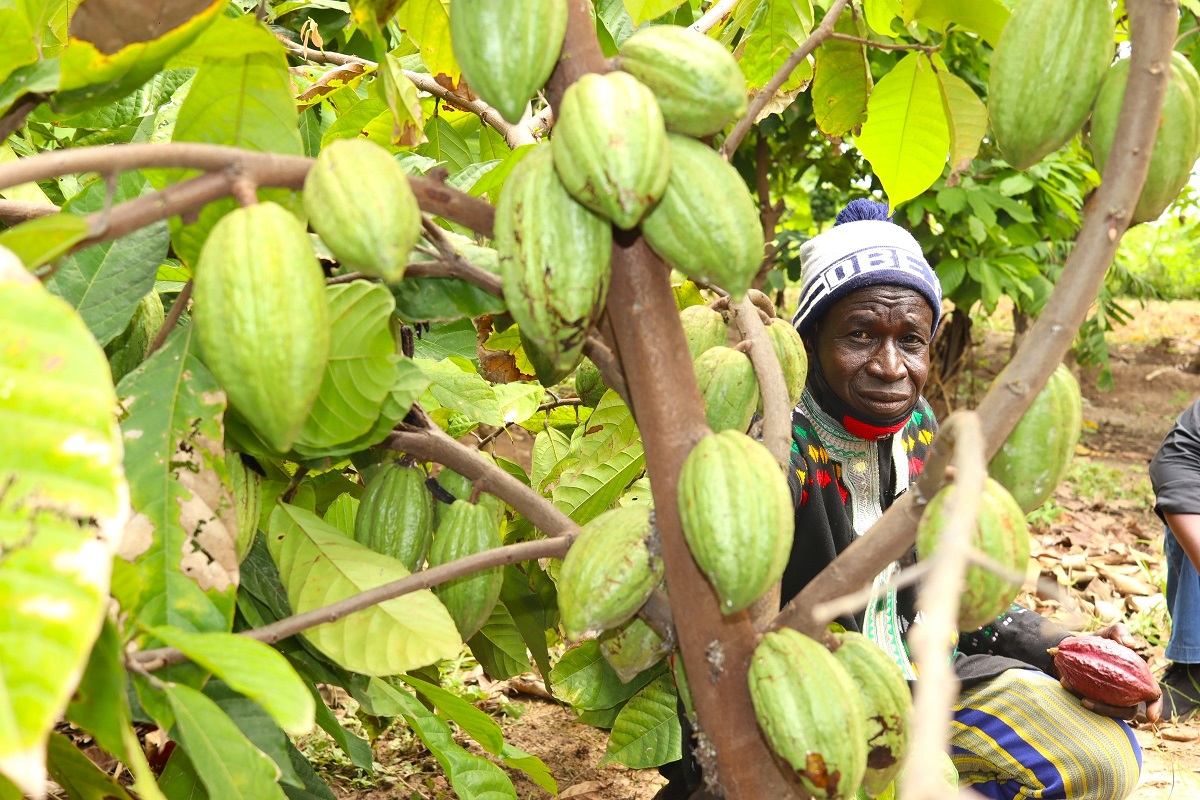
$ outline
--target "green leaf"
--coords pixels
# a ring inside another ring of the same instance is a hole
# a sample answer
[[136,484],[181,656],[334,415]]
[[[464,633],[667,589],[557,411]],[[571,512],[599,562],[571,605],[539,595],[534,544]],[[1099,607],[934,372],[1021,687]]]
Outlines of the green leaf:
[[182,747],[177,747],[172,751],[159,779],[159,787],[168,800],[209,800],[208,795],[194,767]]
[[518,423],[526,421],[536,413],[546,391],[539,383],[527,383],[514,381],[506,384],[498,384],[492,387],[500,407],[500,411],[505,423]]
[[[295,771],[288,750],[289,739],[268,712],[258,703],[236,692],[220,679],[211,679],[205,684],[203,692],[225,712],[252,744],[272,759],[281,772],[280,783],[297,788],[304,785]],[[311,698],[306,688],[304,693]]]
[[[122,380],[119,389],[123,411],[121,426],[126,445],[125,461],[135,516],[126,534],[126,547],[135,557],[142,583],[138,620],[145,626],[168,625],[192,631],[229,631],[238,576],[237,517],[224,458],[222,419],[226,400],[215,379],[195,355],[192,326],[177,329],[158,352]],[[179,680],[179,667],[169,667],[168,674]],[[190,666],[191,672],[199,678],[202,671]]]
[[938,75],[950,133],[950,164],[953,172],[966,172],[977,155],[988,125],[987,108],[967,83],[957,76],[945,71],[938,71]]
[[414,342],[414,354],[417,359],[428,359],[439,361],[446,358],[455,357],[477,363],[477,333],[471,319],[458,319],[456,321],[432,326]]
[[0,245],[11,251],[31,270],[58,259],[90,235],[88,223],[81,215],[61,213],[24,222],[0,232]]
[[[872,83],[864,44],[829,39],[816,50],[812,97],[814,118],[819,129],[828,136],[839,137],[859,126],[865,120],[868,99]],[[845,12],[834,27],[838,32],[861,37],[853,13]]]
[[471,318],[503,312],[506,307],[504,300],[468,282],[454,278],[421,278],[407,277],[399,283],[389,287],[397,300],[397,316],[408,322],[420,322],[432,320],[455,320],[465,317]]
[[[483,196],[486,192],[494,203],[498,201],[499,194],[512,170],[532,149],[535,145],[530,144],[518,147],[510,153],[501,155],[502,162],[490,170],[473,183],[468,193],[474,196]],[[485,129],[491,133],[492,128]]]
[[112,414],[116,400],[104,354],[76,313],[32,278],[12,267],[0,283],[0,401],[0,425],[7,432],[0,456],[0,607],[5,609],[4,635],[0,637],[0,772],[26,793],[39,796],[44,790],[45,741],[83,674],[92,646],[101,632],[108,599],[113,551],[121,540],[126,514],[126,482],[121,470],[121,441]]
[[540,491],[544,488],[546,480],[554,473],[556,468],[569,454],[571,445],[571,437],[563,431],[553,428],[547,428],[536,434],[532,452],[531,484]]
[[183,685],[167,684],[164,689],[175,718],[176,725],[171,736],[178,740],[192,761],[209,797],[227,799],[262,800],[285,797],[276,781],[278,770],[273,761],[253,745],[241,732],[230,718],[210,699],[200,692]]
[[487,714],[451,692],[420,679],[409,675],[400,675],[399,679],[422,695],[440,712],[455,723],[487,752],[497,755],[503,750],[504,744],[503,732],[498,724]]
[[48,741],[48,770],[51,778],[74,800],[131,800],[130,796],[117,781],[100,769],[63,734],[53,733]]
[[353,537],[354,526],[360,501],[356,498],[349,494],[342,494],[331,503],[323,517],[324,521],[336,528],[348,536]]
[[58,58],[46,58],[16,69],[0,85],[0,114],[6,113],[21,98],[29,94],[48,94],[58,87],[60,76]]
[[[751,23],[751,28],[744,41],[740,64],[749,88],[755,90],[765,86],[788,58],[810,34],[813,24],[813,10],[811,0],[772,0],[763,4]],[[807,60],[799,65],[780,88],[781,93],[797,90],[812,77],[812,62]]]
[[624,4],[630,15],[635,26],[660,17],[673,10],[681,4],[682,0],[624,0]]
[[449,20],[449,0],[406,0],[400,8],[397,19],[400,28],[418,45],[422,62],[434,77],[445,75],[455,84],[459,83],[460,69],[451,47]]
[[378,62],[376,87],[392,114],[394,122],[391,140],[393,144],[409,146],[419,143],[422,129],[423,114],[418,95],[418,91],[412,80],[405,75],[398,59],[390,53],[384,53]]
[[582,525],[597,516],[613,504],[644,467],[645,461],[642,442],[633,416],[614,391],[608,390],[588,420],[581,442],[578,460],[561,474],[553,493],[553,504]]
[[438,405],[463,415],[475,423],[503,426],[505,422],[497,396],[492,386],[474,371],[469,371],[450,359],[438,361],[422,358],[413,358],[414,363],[422,369],[431,382],[428,392]]
[[488,620],[468,642],[471,652],[489,677],[495,680],[505,680],[528,671],[530,667],[524,641],[509,612],[503,604],[497,603]]
[[334,740],[355,766],[370,773],[373,768],[373,755],[369,742],[344,728],[334,714],[320,699],[319,695],[314,687],[312,691],[317,700],[316,706],[317,710],[316,717],[317,724]]
[[[144,83],[160,71],[170,57],[187,46],[218,17],[227,4],[221,0],[192,0],[186,3],[174,2],[168,10],[151,3],[126,3],[119,0],[81,0],[70,24],[70,38],[60,59],[62,72],[61,86],[52,100],[57,110],[68,113],[96,107],[120,99]],[[150,39],[143,38],[149,30],[162,34]],[[121,25],[113,25],[112,20],[120,18]]]
[[[543,597],[531,589],[524,574],[514,565],[507,565],[504,570],[504,580],[501,593],[501,599],[534,659],[541,674],[546,677],[550,674],[551,668],[546,638],[546,630],[558,624],[555,609],[547,606]],[[537,570],[537,566],[531,563],[528,568]]]
[[294,771],[303,783],[303,788],[295,788],[285,784],[284,791],[289,800],[338,800],[326,782],[318,775],[310,762],[289,740],[285,739],[285,743]]
[[280,653],[264,643],[238,635],[226,633],[192,633],[168,626],[159,626],[151,629],[155,637],[185,653],[190,659],[218,677],[232,689],[261,705],[285,731],[294,735],[306,734],[312,727],[314,720],[314,702],[304,683]]
[[39,56],[32,28],[23,13],[16,8],[0,8],[0,47],[6,56],[0,66],[0,85],[4,82],[13,71],[20,67],[32,64],[38,60]]
[[[139,229],[115,241],[98,244],[65,257],[48,285],[51,291],[67,300],[80,314],[102,346],[106,345],[126,328],[141,299],[153,289],[158,268],[166,256],[170,238],[166,222],[158,222]],[[98,178],[86,184],[81,192],[67,203],[64,210],[81,214],[101,211],[109,200],[106,181]],[[132,199],[152,190],[146,178],[138,171],[122,173],[111,198],[112,204]]]
[[682,758],[681,744],[682,737],[673,678],[670,674],[662,674],[626,703],[615,720],[605,753],[599,765],[616,762],[635,769],[653,768]]
[[395,306],[394,299],[386,287],[366,280],[326,287],[330,313],[330,354],[320,389],[311,411],[296,441],[296,451],[302,453],[325,449],[354,440],[370,431],[379,416],[382,404],[398,377],[395,364],[399,359],[389,321]]
[[[347,669],[367,675],[393,675],[458,655],[462,642],[446,609],[429,590],[420,590],[384,602],[337,621],[309,629],[303,634],[322,652]],[[271,515],[267,540],[295,613],[304,613],[380,585],[403,578],[409,574],[400,561],[375,552],[349,538],[309,511],[281,503]]]
[[426,708],[412,695],[394,688],[379,680],[372,680],[369,687],[371,693],[393,703],[413,731],[431,751],[445,772],[453,790],[461,800],[517,800],[517,795],[508,776],[496,766],[486,759],[469,753],[454,741],[448,724]]
[[[427,141],[416,150],[419,155],[433,159],[444,165],[452,173],[458,172],[473,162],[469,147],[466,141],[454,127],[441,116],[430,118],[424,130]],[[428,0],[428,2],[436,3],[440,0]]]
[[999,0],[904,0],[903,21],[905,25],[914,20],[930,28],[944,32],[952,25],[956,28],[977,33],[994,48],[998,41],[1001,32],[1011,13]]
[[925,191],[942,174],[949,147],[949,129],[941,96],[940,83],[928,57],[922,53],[912,53],[903,59],[879,82],[870,98],[867,119],[855,143],[881,181],[893,208]]
[[864,13],[867,23],[874,32],[894,39],[896,35],[892,28],[892,24],[901,17],[902,9],[901,0],[863,0]]
[[576,710],[598,710],[610,708],[624,702],[635,695],[641,688],[666,670],[666,662],[662,662],[656,667],[639,674],[630,684],[622,683],[616,674],[603,658],[597,640],[590,640],[564,654],[551,672],[553,692],[556,697],[568,703]]

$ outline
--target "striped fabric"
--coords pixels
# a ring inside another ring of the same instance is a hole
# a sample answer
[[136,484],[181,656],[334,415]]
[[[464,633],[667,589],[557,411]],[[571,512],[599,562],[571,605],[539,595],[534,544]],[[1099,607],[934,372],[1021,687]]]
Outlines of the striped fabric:
[[953,760],[960,774],[960,783],[993,800],[1040,798],[1044,800],[1123,800],[1134,790],[1140,777],[1141,749],[1127,724],[1089,712],[1053,678],[1038,671],[1014,669],[963,692],[955,709],[951,740]]

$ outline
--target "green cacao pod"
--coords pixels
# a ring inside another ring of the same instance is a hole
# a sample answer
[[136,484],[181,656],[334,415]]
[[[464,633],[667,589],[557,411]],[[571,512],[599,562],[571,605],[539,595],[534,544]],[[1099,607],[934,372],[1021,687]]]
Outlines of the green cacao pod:
[[747,608],[781,578],[790,553],[794,534],[794,511],[786,478],[766,447],[740,432],[730,430],[703,437],[686,457],[679,476],[677,497],[682,528],[694,559],[713,585],[723,613],[730,614]]
[[1003,29],[991,61],[988,107],[993,129],[1003,158],[1017,169],[1026,169],[1064,144],[1080,130],[1089,113],[1114,52],[1114,19],[1109,0],[1020,0]]
[[234,210],[216,223],[202,249],[195,273],[193,320],[205,362],[227,394],[229,401],[271,448],[284,454],[290,449],[307,418],[320,387],[328,357],[330,320],[323,273],[313,252],[305,227],[281,206],[266,202]]
[[584,406],[595,409],[608,388],[597,366],[589,359],[585,358],[580,364],[575,377],[576,391]]
[[408,467],[392,462],[380,469],[363,492],[354,524],[354,539],[375,551],[398,559],[411,571],[419,571],[429,550],[433,521],[433,499],[425,484],[425,472],[416,466]]
[[710,428],[715,432],[730,430],[745,432],[748,428],[759,402],[759,389],[755,373],[749,356],[737,350],[722,346],[709,348],[697,358],[693,364],[705,408],[706,417]]
[[259,474],[248,468],[239,454],[234,451],[226,451],[225,462],[229,472],[237,519],[237,554],[239,563],[244,560],[252,546],[257,533],[262,501],[261,479]]
[[683,136],[671,135],[669,139],[671,167],[666,191],[642,224],[642,231],[650,247],[671,266],[691,278],[723,287],[736,300],[744,295],[761,266],[764,242],[758,208],[737,170],[705,144]]
[[705,305],[695,305],[682,309],[680,316],[690,354],[693,362],[704,352],[714,347],[726,345],[727,339],[727,326],[721,313]]
[[160,297],[156,291],[152,291],[141,299],[126,329],[106,346],[104,350],[109,359],[114,385],[120,382],[123,377],[140,365],[146,357],[151,344],[163,325],[165,316],[164,308]]
[[1051,495],[1066,473],[1080,437],[1082,418],[1082,399],[1078,382],[1065,365],[1059,366],[989,464],[989,474],[1003,485],[1012,495],[1025,514],[1041,506]]
[[631,75],[619,71],[602,75],[590,73],[583,76],[564,93],[552,141],[553,160],[562,183],[575,199],[622,229],[634,228],[666,190],[672,163],[662,114],[652,92]]
[[754,652],[749,671],[749,686],[756,717],[770,748],[777,757],[790,766],[802,787],[814,797],[835,800],[853,797],[861,783],[866,769],[867,751],[864,725],[865,711],[856,685],[839,661],[821,644],[792,629],[785,628],[765,635]]
[[509,0],[499,3],[494,0],[456,0],[450,6],[450,28],[453,53],[471,90],[500,112],[507,121],[515,124],[520,120],[530,99],[545,83],[557,62],[565,35],[568,11],[566,0]]
[[654,541],[650,507],[643,505],[630,505],[609,510],[587,523],[563,560],[558,576],[558,603],[563,626],[568,638],[577,639],[588,633],[617,627],[632,617],[645,602],[662,577],[663,564]]
[[574,201],[563,187],[556,174],[549,147],[535,148],[514,168],[505,185],[496,211],[495,230],[503,292],[510,312],[519,327],[522,339],[532,343],[555,372],[566,374],[579,363],[588,329],[604,305],[609,281],[612,240],[611,225]]
[[[461,500],[453,503],[441,521],[429,552],[429,567],[435,567],[468,556],[501,546],[502,542],[498,520],[489,508]],[[503,571],[501,567],[492,567],[450,581],[434,587],[434,591],[450,613],[464,641],[474,635],[490,616],[499,598],[503,582]]]
[[657,99],[668,130],[695,137],[715,134],[747,112],[748,104],[745,78],[734,56],[714,39],[685,27],[670,25],[656,25],[643,28],[624,42],[617,60],[618,67],[631,74],[652,90]]
[[[1175,52],[1172,56],[1171,69],[1146,182],[1132,216],[1131,224],[1156,220],[1176,198],[1189,179],[1196,160],[1200,117],[1199,100],[1192,87],[1199,82],[1195,70],[1182,54]],[[1110,67],[1095,104],[1090,133],[1091,148],[1098,170],[1103,171],[1112,147],[1130,68],[1130,59],[1125,59]]]
[[[437,474],[437,483],[458,500],[469,500],[474,492],[474,481],[449,468],[444,468]],[[494,495],[482,491],[477,498],[478,503],[490,509],[498,519],[503,516],[505,509],[505,503]],[[435,503],[435,509],[434,514],[435,524],[439,524],[447,506],[443,503]],[[495,464],[494,458],[488,453],[479,451],[478,455]]]
[[607,631],[599,637],[599,646],[602,656],[624,684],[632,681],[637,675],[655,665],[671,652],[671,645],[665,641],[642,619],[635,617],[619,628]]
[[853,631],[833,634],[840,645],[832,654],[844,668],[856,685],[865,710],[864,723],[867,752],[867,765],[862,785],[871,796],[881,794],[899,773],[907,747],[909,718],[912,706],[911,694],[903,675],[893,660],[867,637]]
[[[1017,503],[1004,487],[989,477],[981,501],[978,525],[970,545],[1010,571],[1023,576],[1030,556],[1029,530],[1023,513]],[[964,590],[960,600],[958,622],[960,631],[973,631],[988,623],[1009,607],[1021,588],[1021,581],[1013,582],[978,565],[970,565],[966,573]],[[919,558],[928,558],[935,552],[946,526],[945,504],[958,489],[953,484],[941,490],[928,504],[918,525],[917,546]]]
[[808,366],[807,352],[797,331],[787,322],[776,319],[766,326],[766,330],[782,368],[790,402],[793,407],[799,403],[806,381]]
[[366,138],[337,139],[322,148],[304,183],[303,202],[310,224],[342,265],[388,282],[396,282],[402,279],[410,253],[420,235],[422,224],[418,203],[403,169],[385,149]]

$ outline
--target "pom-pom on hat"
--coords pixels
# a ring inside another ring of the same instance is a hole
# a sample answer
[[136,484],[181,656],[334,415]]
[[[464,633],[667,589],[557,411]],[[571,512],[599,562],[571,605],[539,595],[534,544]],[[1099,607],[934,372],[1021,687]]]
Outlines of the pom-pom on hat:
[[834,304],[849,293],[868,286],[891,285],[909,288],[921,294],[933,310],[933,332],[938,328],[941,312],[941,286],[936,274],[923,255],[919,245],[909,232],[892,222],[886,204],[864,199],[855,199],[838,213],[834,227],[804,243],[801,248],[801,293],[798,308],[792,322],[802,336],[807,336],[818,319]]

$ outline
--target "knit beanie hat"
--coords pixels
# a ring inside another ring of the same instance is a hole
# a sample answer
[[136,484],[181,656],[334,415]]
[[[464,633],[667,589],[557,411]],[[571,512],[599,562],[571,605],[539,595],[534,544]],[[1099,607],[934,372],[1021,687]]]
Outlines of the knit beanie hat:
[[919,245],[909,232],[892,222],[886,204],[864,199],[851,201],[838,215],[833,228],[808,240],[801,246],[801,294],[793,324],[802,336],[807,336],[818,319],[839,300],[854,291],[868,286],[891,285],[909,288],[921,294],[933,310],[933,332],[937,329],[940,318],[942,294],[939,278],[923,256]]

